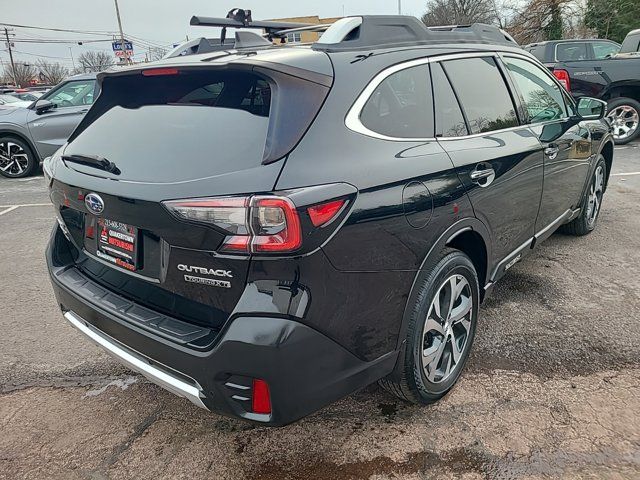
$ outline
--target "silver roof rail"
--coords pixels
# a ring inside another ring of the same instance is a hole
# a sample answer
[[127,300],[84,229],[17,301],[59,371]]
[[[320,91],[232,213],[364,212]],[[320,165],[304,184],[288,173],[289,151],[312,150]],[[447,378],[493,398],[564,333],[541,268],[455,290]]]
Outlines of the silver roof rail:
[[333,24],[325,31],[317,42],[317,44],[326,45],[338,44],[344,41],[353,31],[361,26],[363,21],[363,17],[347,17],[339,20]]

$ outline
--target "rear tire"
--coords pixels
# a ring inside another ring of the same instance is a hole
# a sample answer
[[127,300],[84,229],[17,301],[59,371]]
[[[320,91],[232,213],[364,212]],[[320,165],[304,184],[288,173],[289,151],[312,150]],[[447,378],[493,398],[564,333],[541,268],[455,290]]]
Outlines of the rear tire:
[[39,162],[33,151],[27,143],[21,139],[13,136],[0,135],[0,175],[9,178],[21,178],[33,175],[37,170],[39,166]]
[[607,117],[612,125],[614,142],[618,145],[622,145],[628,143],[636,138],[640,135],[640,102],[628,97],[619,97],[609,101],[607,108]]
[[420,404],[429,404],[438,400],[448,393],[459,377],[467,360],[474,339],[479,307],[479,285],[476,271],[472,262],[467,255],[455,249],[446,249],[424,269],[430,273],[420,282],[417,298],[412,308],[406,335],[406,342],[399,361],[399,374],[393,375],[378,381],[383,388],[403,400]]
[[575,236],[583,236],[588,234],[595,229],[599,215],[603,198],[607,169],[605,160],[603,156],[599,154],[597,163],[582,201],[581,211],[578,217],[566,224],[561,226],[559,230],[563,233]]

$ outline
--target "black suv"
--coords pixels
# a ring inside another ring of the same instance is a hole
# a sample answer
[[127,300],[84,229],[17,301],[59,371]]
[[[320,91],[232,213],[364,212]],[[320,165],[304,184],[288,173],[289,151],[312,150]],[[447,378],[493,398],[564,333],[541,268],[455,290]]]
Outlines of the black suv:
[[[364,16],[338,20],[314,45],[275,46],[254,34],[236,34],[236,48],[172,58],[150,65],[138,65],[100,75],[101,94],[65,146],[45,163],[45,175],[58,218],[46,255],[57,300],[68,322],[147,378],[211,411],[277,426],[291,422],[375,381],[405,400],[426,404],[445,396],[459,377],[472,345],[481,303],[497,280],[559,227],[578,236],[594,229],[613,160],[613,145],[601,101],[582,98],[577,105],[546,68],[497,29],[481,25],[428,29],[415,18]],[[287,25],[267,32],[272,37],[298,30]]]

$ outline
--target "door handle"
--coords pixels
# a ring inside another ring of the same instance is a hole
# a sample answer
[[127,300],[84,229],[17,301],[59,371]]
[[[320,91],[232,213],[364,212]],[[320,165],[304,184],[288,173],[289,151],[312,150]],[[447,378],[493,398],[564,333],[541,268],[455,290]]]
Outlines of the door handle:
[[485,187],[492,183],[495,178],[495,172],[493,168],[489,167],[487,168],[481,165],[479,165],[470,173],[470,177],[473,182],[478,184],[481,187]]
[[544,150],[544,154],[551,160],[555,159],[559,152],[559,146],[556,144],[550,143]]

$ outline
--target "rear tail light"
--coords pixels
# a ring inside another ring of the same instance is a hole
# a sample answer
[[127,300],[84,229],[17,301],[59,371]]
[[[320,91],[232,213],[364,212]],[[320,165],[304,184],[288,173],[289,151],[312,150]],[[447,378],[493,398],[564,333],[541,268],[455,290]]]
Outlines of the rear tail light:
[[322,204],[307,208],[311,221],[315,227],[319,227],[328,223],[335,218],[345,204],[346,203],[345,199],[339,199]]
[[300,221],[296,207],[289,198],[275,196],[256,196],[252,197],[229,197],[171,201],[164,202],[165,206],[182,219],[215,225],[229,233],[218,250],[222,252],[243,254],[254,253],[288,253],[299,249],[302,244],[302,235]]
[[569,75],[567,71],[562,69],[557,69],[552,72],[557,79],[564,87],[569,93],[570,91],[570,79]]
[[270,393],[268,384],[263,380],[257,379],[253,379],[252,413],[263,414],[271,414],[272,411]]

